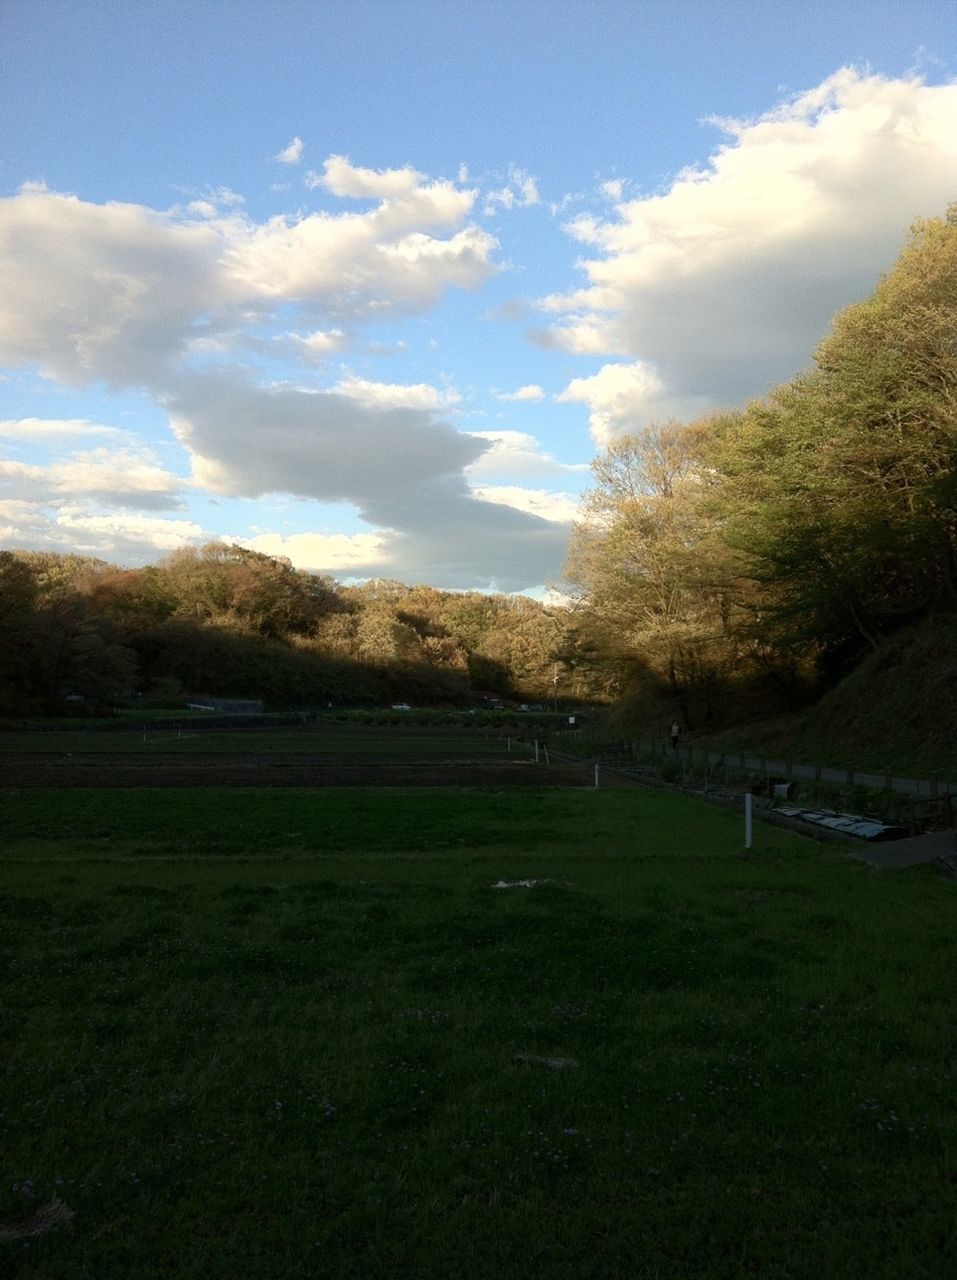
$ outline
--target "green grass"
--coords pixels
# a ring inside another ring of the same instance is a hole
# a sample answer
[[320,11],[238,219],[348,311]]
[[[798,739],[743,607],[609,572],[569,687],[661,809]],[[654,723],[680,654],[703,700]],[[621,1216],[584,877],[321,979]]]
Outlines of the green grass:
[[[929,870],[877,874],[828,847],[759,825],[753,852],[741,851],[741,817],[675,795],[637,791],[7,792],[0,797],[0,959],[3,969],[0,1232],[57,1195],[76,1213],[72,1230],[0,1244],[0,1272],[22,1280],[228,1280],[240,1276],[350,1280],[626,1277],[633,1280],[841,1277],[934,1278],[953,1274],[957,1199],[952,976],[957,962],[956,887]],[[531,888],[492,886],[528,877],[542,882]],[[571,1059],[575,1066],[553,1070],[539,1058]]]

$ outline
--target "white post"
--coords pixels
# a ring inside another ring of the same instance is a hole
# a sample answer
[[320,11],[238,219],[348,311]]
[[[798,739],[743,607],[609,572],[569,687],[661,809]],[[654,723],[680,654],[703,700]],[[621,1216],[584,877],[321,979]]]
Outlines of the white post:
[[549,754],[548,753],[547,744],[543,744],[543,749],[545,761],[546,766],[550,766]]
[[599,763],[596,761],[594,765],[594,787],[597,788],[599,787]]
[[539,762],[539,744],[538,740],[534,740],[534,745],[535,763],[538,764]]
[[750,791],[745,794],[745,848],[749,850],[752,846],[752,795]]

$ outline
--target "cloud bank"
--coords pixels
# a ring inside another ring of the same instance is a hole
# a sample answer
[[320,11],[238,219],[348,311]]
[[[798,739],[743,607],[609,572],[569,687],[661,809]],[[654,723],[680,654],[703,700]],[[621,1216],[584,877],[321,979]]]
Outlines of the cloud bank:
[[[957,84],[930,86],[917,79],[893,80],[844,68],[819,85],[753,120],[714,120],[724,138],[705,168],[682,171],[665,191],[615,203],[614,217],[582,215],[566,225],[567,234],[592,253],[580,264],[588,280],[582,288],[542,299],[539,306],[555,320],[533,336],[541,343],[575,354],[629,359],[570,383],[560,398],[589,404],[593,435],[598,443],[656,417],[682,416],[700,406],[736,404],[793,375],[807,360],[836,310],[871,291],[880,272],[894,261],[909,225],[918,215],[941,215],[954,197],[953,175],[957,169]],[[625,188],[606,184],[607,194],[618,194]]]
[[[431,314],[448,295],[475,293],[529,266],[499,248],[510,217],[539,226],[580,258],[581,287],[540,297],[534,342],[553,353],[565,385],[553,399],[561,406],[580,406],[598,445],[656,419],[690,416],[761,393],[805,364],[835,310],[866,294],[895,257],[914,217],[945,212],[957,169],[957,87],[844,70],[753,120],[716,120],[721,138],[706,166],[681,172],[661,190],[644,194],[628,174],[599,184],[594,209],[558,227],[541,207],[538,179],[516,166],[483,184],[463,166],[453,181],[405,166],[373,170],[334,154],[301,178],[307,209],[256,220],[238,194],[218,186],[166,211],[122,202],[97,203],[31,183],[0,203],[0,363],[79,394],[138,393],[166,414],[180,459],[176,475],[136,432],[54,412],[0,420],[0,536],[6,546],[55,546],[137,563],[180,542],[209,536],[190,501],[293,497],[299,515],[318,503],[345,503],[369,527],[358,533],[259,528],[246,541],[322,571],[379,574],[452,586],[535,587],[559,572],[582,467],[560,462],[519,426],[546,401],[541,349],[485,393],[503,430],[472,431],[476,390],[462,370],[379,380],[369,370],[373,355],[405,350],[391,325]],[[270,160],[294,170],[306,152],[299,135]]]

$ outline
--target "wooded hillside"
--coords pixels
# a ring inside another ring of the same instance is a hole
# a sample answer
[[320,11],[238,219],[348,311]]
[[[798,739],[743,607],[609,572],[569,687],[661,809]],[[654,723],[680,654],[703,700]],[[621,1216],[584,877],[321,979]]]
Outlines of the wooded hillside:
[[592,662],[564,610],[548,608],[526,597],[447,592],[378,579],[355,587],[294,569],[290,563],[242,547],[212,543],[200,549],[186,547],[143,569],[125,569],[79,556],[0,551],[0,714],[56,712],[79,695],[85,705],[102,706],[135,696],[170,702],[190,693],[258,697],[278,706],[374,702],[395,697],[432,701],[466,701],[476,690],[527,701],[603,697],[614,691],[612,675]]
[[816,352],[813,367],[744,409],[717,414],[686,424],[670,422],[616,441],[594,464],[595,484],[573,537],[566,574],[577,595],[577,623],[599,652],[626,665],[634,713],[672,706],[694,730],[802,704],[819,695],[907,624],[954,612],[957,553],[957,205],[947,218],[918,222],[900,258],[869,299],[842,310]]

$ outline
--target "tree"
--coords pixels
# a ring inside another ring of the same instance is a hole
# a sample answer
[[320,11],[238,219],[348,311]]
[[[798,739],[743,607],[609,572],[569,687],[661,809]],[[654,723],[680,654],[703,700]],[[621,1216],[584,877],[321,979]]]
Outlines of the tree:
[[597,483],[586,497],[585,518],[574,527],[565,576],[578,594],[577,627],[608,659],[624,658],[643,680],[661,684],[689,724],[700,715],[712,715],[716,690],[734,670],[739,653],[734,630],[736,559],[721,540],[718,524],[707,512],[709,478],[701,462],[712,424],[704,421],[685,426],[674,423],[652,426],[646,432],[614,441],[592,466]]

